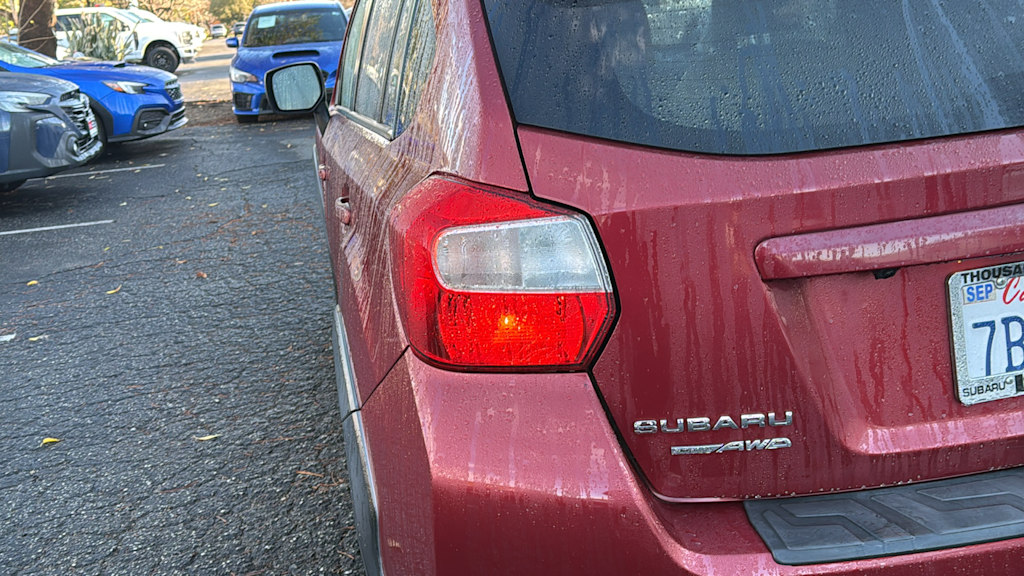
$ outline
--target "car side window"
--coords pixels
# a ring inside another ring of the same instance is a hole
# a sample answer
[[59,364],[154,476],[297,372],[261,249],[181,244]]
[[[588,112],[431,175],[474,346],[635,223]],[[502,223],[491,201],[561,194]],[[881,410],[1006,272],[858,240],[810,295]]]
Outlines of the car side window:
[[355,7],[350,19],[348,27],[348,34],[344,44],[340,78],[341,89],[338,93],[337,104],[350,110],[353,106],[359,59],[363,46],[367,16],[373,0],[361,0]]
[[406,54],[398,121],[395,131],[397,135],[410,123],[415,113],[422,92],[433,64],[436,47],[436,34],[431,0],[418,0]]
[[396,12],[401,6],[401,0],[376,0],[372,8],[366,31],[366,40],[361,54],[354,109],[357,113],[379,123],[385,81],[389,68],[389,62],[393,45],[394,32],[397,24]]
[[394,40],[386,85],[385,96],[380,122],[394,129],[397,112],[399,97],[399,85],[406,56],[413,13],[415,8],[416,0],[405,0],[403,6]]
[[73,30],[76,22],[80,22],[80,17],[77,15],[61,15],[57,17],[57,27],[59,31],[67,32]]

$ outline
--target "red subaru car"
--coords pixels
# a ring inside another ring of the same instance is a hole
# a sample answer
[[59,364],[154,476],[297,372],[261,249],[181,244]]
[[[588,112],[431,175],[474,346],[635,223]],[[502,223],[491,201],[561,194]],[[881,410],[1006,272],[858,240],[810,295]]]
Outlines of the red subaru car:
[[268,75],[273,102],[282,111],[316,111],[315,148],[337,294],[334,328],[338,382],[364,562],[371,574],[840,575],[1021,574],[1024,549],[1024,15],[1018,2],[737,0],[359,0],[351,16],[336,91],[325,101],[315,65],[292,65]]

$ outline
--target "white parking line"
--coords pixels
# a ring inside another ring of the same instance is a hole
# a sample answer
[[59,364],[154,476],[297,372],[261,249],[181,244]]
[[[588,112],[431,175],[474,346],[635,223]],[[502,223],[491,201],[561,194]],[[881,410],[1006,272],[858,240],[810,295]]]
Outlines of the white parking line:
[[7,231],[0,231],[0,236],[23,234],[37,232],[56,230],[99,225],[110,224],[114,222],[114,220],[103,220],[101,221],[97,221],[71,224],[36,228]]
[[59,174],[47,177],[46,180],[82,176],[90,176],[113,173],[163,167],[167,164],[158,164],[154,165],[147,165],[114,169],[95,171],[84,172],[66,173]]

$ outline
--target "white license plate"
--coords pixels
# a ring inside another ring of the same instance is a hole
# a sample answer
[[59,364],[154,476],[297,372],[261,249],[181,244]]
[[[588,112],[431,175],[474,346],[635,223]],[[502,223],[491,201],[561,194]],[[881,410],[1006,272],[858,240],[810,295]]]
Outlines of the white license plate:
[[1024,395],[1024,261],[954,273],[947,281],[950,309],[957,394],[962,403],[969,405]]
[[95,120],[88,120],[88,129],[90,137],[94,137],[98,135],[98,131],[97,126]]

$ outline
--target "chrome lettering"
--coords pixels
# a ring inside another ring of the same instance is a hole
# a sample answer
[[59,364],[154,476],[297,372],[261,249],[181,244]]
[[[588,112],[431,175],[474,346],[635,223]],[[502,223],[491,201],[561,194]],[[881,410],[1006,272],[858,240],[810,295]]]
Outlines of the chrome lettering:
[[724,428],[739,429],[739,427],[731,417],[727,416],[721,416],[716,423],[712,429],[716,431]]
[[672,428],[668,426],[668,420],[661,420],[660,423],[662,432],[671,433],[678,433],[684,431],[684,424],[685,420],[681,418],[676,420],[676,427]]
[[762,450],[767,449],[772,439],[758,439],[756,440],[750,440],[746,441],[746,451],[757,450]]
[[741,452],[759,451],[783,449],[792,447],[792,441],[785,437],[741,441],[733,441],[728,443],[680,446],[671,446],[670,451],[671,455],[694,455],[717,454],[734,451]]
[[654,420],[639,420],[634,423],[634,432],[638,434],[647,434],[656,433],[658,429],[658,423]]
[[775,426],[775,427],[792,425],[793,419],[793,411],[785,411],[785,419],[781,421],[778,420],[774,412],[768,412],[768,422],[770,426]]
[[764,414],[743,414],[741,417],[741,426],[744,430],[751,426],[756,425],[762,428],[766,426],[766,418]]
[[763,413],[747,413],[740,416],[738,425],[736,419],[729,415],[722,415],[715,419],[708,417],[672,418],[657,420],[644,419],[634,421],[634,432],[638,434],[669,433],[718,431],[724,429],[738,430],[751,428],[780,427],[793,425],[794,411],[785,411],[781,417],[775,412]]
[[711,423],[709,418],[686,418],[687,430],[692,432],[709,431],[711,430]]

